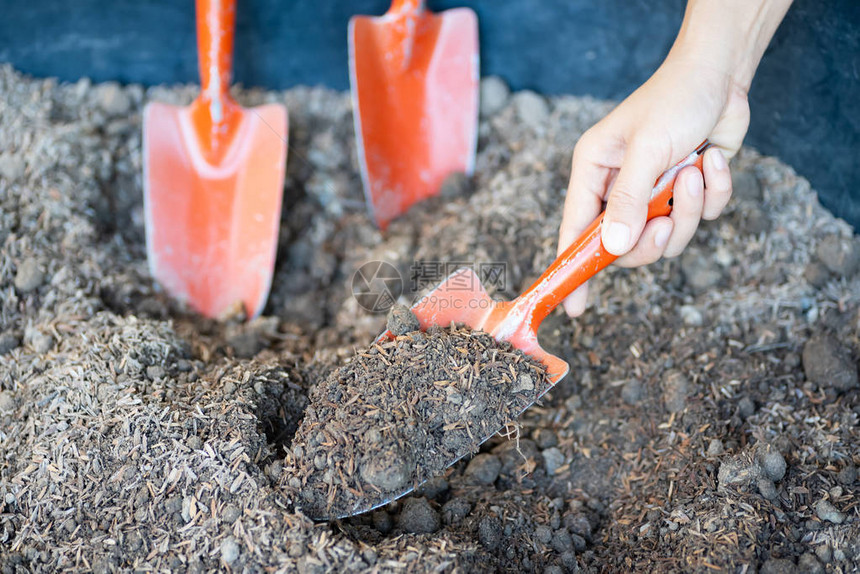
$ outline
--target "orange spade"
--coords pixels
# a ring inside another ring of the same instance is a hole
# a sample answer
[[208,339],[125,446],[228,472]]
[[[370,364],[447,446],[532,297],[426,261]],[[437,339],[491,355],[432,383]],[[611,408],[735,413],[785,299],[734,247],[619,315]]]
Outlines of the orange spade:
[[393,0],[390,10],[381,17],[356,16],[350,21],[349,37],[351,88],[356,135],[362,178],[368,206],[381,229],[416,202],[437,194],[445,177],[454,172],[473,173],[477,135],[479,68],[477,17],[469,8],[457,8],[434,14],[425,9],[422,0]]
[[197,0],[197,35],[201,93],[188,108],[158,103],[148,103],[144,112],[143,144],[144,158],[144,199],[148,263],[153,276],[170,295],[205,315],[216,318],[234,312],[240,304],[249,318],[259,314],[268,296],[275,262],[287,149],[287,111],[283,105],[272,104],[244,110],[229,96],[235,17],[235,0]]

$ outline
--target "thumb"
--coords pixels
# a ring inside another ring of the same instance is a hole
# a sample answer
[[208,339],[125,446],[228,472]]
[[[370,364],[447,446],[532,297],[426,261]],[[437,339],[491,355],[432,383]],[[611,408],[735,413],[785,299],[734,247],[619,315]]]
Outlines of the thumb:
[[605,249],[614,255],[620,256],[631,250],[636,244],[645,226],[648,206],[654,182],[666,167],[667,162],[651,149],[632,144],[628,148],[617,177],[608,197],[606,210],[601,229],[602,241]]

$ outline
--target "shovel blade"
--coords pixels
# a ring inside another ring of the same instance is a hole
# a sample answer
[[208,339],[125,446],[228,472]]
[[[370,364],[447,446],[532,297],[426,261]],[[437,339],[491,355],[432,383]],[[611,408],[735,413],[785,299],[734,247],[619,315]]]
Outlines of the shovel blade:
[[384,229],[392,219],[403,213],[413,204],[438,193],[443,180],[453,172],[473,172],[476,145],[478,104],[478,51],[477,18],[471,9],[459,8],[436,14],[422,10],[414,21],[407,22],[392,12],[382,17],[357,16],[351,20],[349,32],[350,68],[355,125],[361,170],[367,203],[378,225]]
[[268,105],[248,110],[239,110],[238,126],[217,162],[208,161],[199,133],[194,127],[189,108],[151,102],[144,111],[144,200],[148,261],[152,275],[170,295],[210,318],[233,312],[240,303],[249,317],[259,314],[268,296],[276,253],[287,145],[287,112],[282,105]]
[[[545,351],[538,342],[536,326],[525,320],[520,320],[516,315],[516,308],[511,301],[495,301],[488,294],[479,277],[472,269],[462,268],[451,274],[438,286],[413,305],[411,309],[418,319],[422,330],[434,325],[446,327],[452,324],[464,324],[472,329],[487,332],[497,339],[510,342],[514,347],[542,363],[546,368],[553,385],[566,376],[570,369],[566,361]],[[379,338],[389,338],[392,334],[386,330]]]

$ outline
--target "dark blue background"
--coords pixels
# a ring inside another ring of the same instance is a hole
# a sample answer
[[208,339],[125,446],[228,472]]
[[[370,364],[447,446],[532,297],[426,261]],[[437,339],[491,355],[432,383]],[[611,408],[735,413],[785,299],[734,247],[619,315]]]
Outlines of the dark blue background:
[[[860,154],[860,0],[797,0],[767,53],[751,91],[752,123],[747,143],[785,160],[813,182],[827,207],[856,226],[860,225],[860,193],[857,189]],[[548,94],[567,93],[621,99],[647,79],[667,53],[683,16],[684,0],[430,0],[429,7],[435,10],[461,5],[473,6],[480,18],[482,73],[503,76],[513,88],[531,88]],[[73,80],[85,75],[96,81],[112,79],[149,84],[197,81],[193,1],[189,0],[84,0],[73,2],[58,0],[0,1],[0,58],[31,74]],[[387,7],[387,0],[239,0],[236,48],[236,81],[282,89],[299,84],[323,84],[340,89],[348,89],[346,30],[349,17],[355,13],[382,14]]]

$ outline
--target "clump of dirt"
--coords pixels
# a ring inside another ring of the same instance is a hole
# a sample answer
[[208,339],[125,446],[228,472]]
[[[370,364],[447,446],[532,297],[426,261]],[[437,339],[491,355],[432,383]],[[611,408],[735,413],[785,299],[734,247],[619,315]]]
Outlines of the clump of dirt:
[[388,332],[395,336],[403,335],[420,329],[420,323],[417,317],[407,305],[395,304],[388,314],[386,325]]
[[[456,325],[445,328],[431,326],[425,333],[417,329],[418,321],[407,308],[399,307],[389,315],[389,325],[403,334],[362,351],[316,386],[285,462],[284,484],[293,492],[300,510],[316,519],[332,519],[367,511],[397,498],[443,472],[449,466],[466,455],[477,452],[479,445],[510,423],[551,386],[543,364],[483,332]],[[405,325],[413,327],[409,332],[401,328]]]

